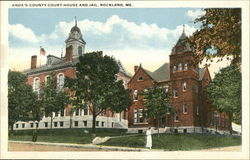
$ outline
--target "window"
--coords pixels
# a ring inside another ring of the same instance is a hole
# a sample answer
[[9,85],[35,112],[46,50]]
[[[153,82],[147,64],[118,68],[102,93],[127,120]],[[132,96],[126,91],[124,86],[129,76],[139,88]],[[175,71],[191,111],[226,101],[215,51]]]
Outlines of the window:
[[78,55],[82,55],[82,47],[80,45],[78,48]]
[[166,85],[165,88],[165,92],[168,93],[169,89],[169,85]]
[[76,109],[75,114],[75,116],[79,116],[80,112],[79,113],[79,109]]
[[181,71],[182,70],[182,66],[181,62],[178,66],[178,70]]
[[138,91],[136,90],[134,90],[133,94],[133,98],[134,100],[138,100]]
[[58,85],[58,89],[61,90],[63,89],[64,85],[64,76],[61,72],[61,74],[58,74],[58,83],[57,81]]
[[87,121],[83,121],[84,126],[87,126]]
[[123,111],[123,119],[126,120],[126,111]]
[[57,127],[57,122],[54,122],[54,127]]
[[88,106],[89,105],[85,104],[83,106],[83,111],[84,113],[82,114],[87,115],[88,115]]
[[25,124],[23,122],[22,127],[23,128],[25,128]]
[[48,127],[48,122],[45,122],[45,127]]
[[60,112],[60,116],[63,117],[64,115],[64,110],[63,108]]
[[30,123],[30,127],[33,128],[34,126],[34,124],[32,123]]
[[179,121],[179,118],[177,113],[175,113],[174,116],[174,121]]
[[112,122],[112,128],[114,128],[114,122]]
[[64,123],[65,122],[60,122],[60,127],[63,127]]
[[75,121],[74,124],[75,127],[79,126],[78,125],[78,121]]
[[37,121],[36,126],[37,129],[39,127],[39,123]]
[[143,114],[143,109],[139,108],[141,109],[138,108],[136,109],[134,109],[134,123],[144,123],[145,121]]
[[18,126],[20,125],[16,124],[16,128],[20,127]]
[[197,106],[196,109],[196,114],[199,115],[199,106]]
[[185,104],[183,106],[183,113],[186,114],[187,114],[188,110],[188,106],[189,105]]
[[46,76],[45,77],[45,84],[50,80],[50,76],[48,75]]
[[178,93],[176,88],[175,90],[174,88],[173,93],[174,98],[177,98],[178,97]]
[[188,68],[187,62],[185,65],[184,63],[184,70],[187,70]]
[[38,77],[34,79],[33,85],[33,89],[35,92],[39,92],[39,85],[40,81]]
[[142,81],[143,79],[140,75],[138,78],[138,81]]
[[99,126],[99,121],[96,121],[96,126]]
[[178,69],[177,68],[174,64],[173,68],[173,72],[174,72]]
[[183,82],[182,86],[182,90],[185,91],[186,91],[187,87],[187,83],[185,82]]
[[104,127],[105,122],[102,122],[102,127]]

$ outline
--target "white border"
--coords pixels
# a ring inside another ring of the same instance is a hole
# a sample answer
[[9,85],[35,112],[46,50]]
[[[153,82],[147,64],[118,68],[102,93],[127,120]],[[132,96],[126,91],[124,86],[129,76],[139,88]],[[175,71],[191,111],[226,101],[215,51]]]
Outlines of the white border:
[[[14,159],[21,158],[29,159],[27,158],[46,159],[58,158],[69,159],[99,159],[97,158],[106,159],[177,159],[249,159],[249,43],[249,1],[246,0],[242,1],[202,1],[195,1],[121,1],[83,1],[37,1],[1,1],[1,36],[0,65],[1,65],[0,80],[1,93],[0,100],[1,107],[0,108],[1,117],[0,122],[1,128],[0,139],[1,143],[0,158],[9,158],[7,159],[16,158]],[[7,31],[8,17],[8,8],[10,8],[13,3],[33,4],[44,3],[48,4],[51,3],[67,3],[131,3],[134,8],[167,8],[190,7],[194,8],[197,7],[201,8],[208,7],[242,7],[242,13],[243,22],[242,27],[243,37],[242,44],[242,68],[243,90],[242,101],[243,111],[242,148],[242,152],[200,152],[182,151],[160,152],[88,152],[7,152],[7,142],[8,136],[7,131],[7,92],[8,54],[8,49],[7,45],[8,39]]]

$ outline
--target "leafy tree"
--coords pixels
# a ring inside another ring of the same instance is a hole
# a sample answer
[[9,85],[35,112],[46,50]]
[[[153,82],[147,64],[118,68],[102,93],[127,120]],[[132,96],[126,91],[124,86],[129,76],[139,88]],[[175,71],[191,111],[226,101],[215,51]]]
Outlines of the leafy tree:
[[230,121],[233,119],[236,123],[241,123],[241,73],[239,67],[236,65],[232,64],[226,68],[222,68],[219,73],[216,74],[214,79],[208,86],[205,91],[209,101],[220,111],[223,112],[228,113]]
[[168,95],[164,90],[164,89],[156,85],[155,85],[151,88],[147,89],[141,93],[143,96],[143,103],[145,107],[145,113],[146,117],[159,120],[158,121],[158,136],[159,134],[159,124],[160,118],[166,117],[166,114],[170,113],[172,109],[172,107],[170,103],[169,104],[169,99]]
[[220,58],[227,57],[227,59],[232,59],[232,64],[240,64],[241,62],[241,8],[207,8],[203,10],[205,11],[205,15],[200,17],[195,20],[195,23],[200,23],[201,25],[200,29],[194,33],[191,39],[198,54],[198,60],[201,61],[205,58],[212,60],[212,58],[216,57]]
[[128,90],[125,90],[123,84],[122,86],[122,81],[117,81],[117,74],[119,71],[119,67],[117,63],[114,58],[107,56],[102,56],[101,52],[94,52],[90,53],[87,53],[80,57],[79,58],[79,63],[76,64],[76,78],[72,79],[68,78],[66,81],[67,85],[72,92],[72,99],[71,104],[76,107],[80,108],[84,106],[84,104],[88,104],[89,108],[92,113],[93,119],[92,128],[92,132],[95,133],[95,125],[97,116],[105,111],[111,110],[114,112],[120,112],[124,110],[130,106],[131,102]]
[[23,74],[21,72],[13,71],[9,71],[8,76],[8,117],[9,127],[11,128],[11,132],[13,132],[13,126],[15,122],[20,121],[39,120],[39,107],[36,102],[37,102],[37,94],[33,92],[32,88],[31,86],[27,84],[27,77]]
[[68,94],[64,89],[60,89],[58,86],[57,80],[54,73],[52,73],[49,77],[47,81],[48,82],[43,83],[41,87],[39,95],[40,101],[40,102],[45,113],[45,115],[49,116],[51,119],[51,129],[52,127],[53,119],[56,117],[53,117],[53,112],[57,113],[61,110],[64,109],[67,104],[69,99]]

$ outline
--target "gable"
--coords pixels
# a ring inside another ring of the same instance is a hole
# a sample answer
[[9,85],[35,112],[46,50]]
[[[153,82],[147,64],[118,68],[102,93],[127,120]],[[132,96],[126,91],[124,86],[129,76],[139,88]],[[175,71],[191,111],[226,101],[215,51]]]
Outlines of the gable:
[[133,76],[128,83],[129,86],[129,84],[140,83],[153,83],[154,79],[140,66],[136,72]]

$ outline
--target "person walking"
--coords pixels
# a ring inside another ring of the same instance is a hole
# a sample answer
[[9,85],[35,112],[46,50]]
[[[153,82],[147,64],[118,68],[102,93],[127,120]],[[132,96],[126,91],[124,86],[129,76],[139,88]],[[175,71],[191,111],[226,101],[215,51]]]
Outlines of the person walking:
[[146,132],[146,137],[147,135],[146,142],[146,148],[147,148],[151,149],[152,147],[152,138],[151,133],[151,129],[150,126]]

